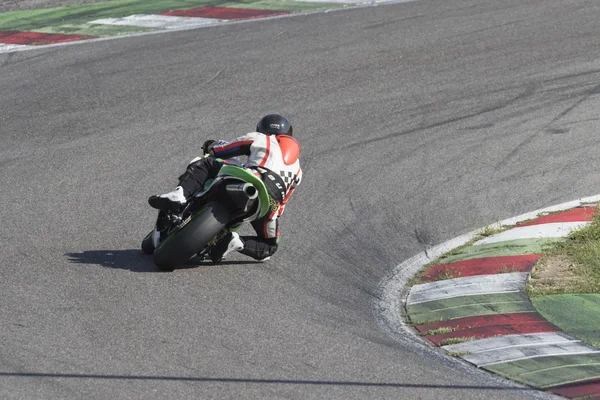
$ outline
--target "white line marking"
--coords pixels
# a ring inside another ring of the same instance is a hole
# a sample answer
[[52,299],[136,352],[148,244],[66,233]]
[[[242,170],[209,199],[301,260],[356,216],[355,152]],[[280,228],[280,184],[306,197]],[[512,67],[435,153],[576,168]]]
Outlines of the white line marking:
[[37,47],[37,46],[20,45],[12,44],[4,44],[0,43],[0,53],[6,53],[15,51],[24,50]]
[[475,295],[517,292],[524,288],[529,272],[518,272],[516,273],[494,274],[451,279],[416,285],[412,287],[408,296],[407,304],[415,304],[463,296],[471,296]]
[[480,245],[503,242],[503,241],[523,239],[544,238],[558,238],[568,236],[571,231],[581,228],[591,223],[589,222],[563,222],[561,223],[550,223],[514,228],[486,238],[473,244],[476,245]]
[[538,345],[561,344],[575,342],[580,342],[580,341],[562,332],[553,332],[549,333],[529,334],[509,335],[499,336],[450,345],[442,346],[445,351],[458,353],[467,352],[472,354],[498,350],[515,347]]
[[479,367],[495,364],[517,361],[532,358],[560,355],[579,354],[600,353],[600,350],[587,345],[581,342],[574,341],[569,343],[541,344],[536,344],[528,346],[513,347],[484,352],[465,355],[460,357],[465,360]]
[[110,18],[100,19],[89,22],[91,24],[120,25],[129,26],[133,26],[149,28],[174,29],[184,29],[198,27],[218,23],[222,20],[211,18],[202,18],[175,16],[137,14],[122,18]]

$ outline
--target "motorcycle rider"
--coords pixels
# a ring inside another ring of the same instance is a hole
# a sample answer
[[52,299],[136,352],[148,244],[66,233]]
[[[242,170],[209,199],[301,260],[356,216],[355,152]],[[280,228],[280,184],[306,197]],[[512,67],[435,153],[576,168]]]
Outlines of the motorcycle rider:
[[148,200],[151,207],[161,210],[176,210],[186,203],[190,196],[203,187],[206,180],[215,177],[223,165],[229,163],[236,163],[234,157],[248,156],[244,166],[262,179],[272,200],[269,212],[261,218],[251,222],[257,236],[241,236],[236,232],[230,232],[211,250],[210,255],[213,262],[217,263],[232,251],[238,251],[257,260],[266,261],[277,251],[280,233],[279,228],[279,220],[292,193],[301,181],[302,173],[299,162],[300,146],[292,136],[293,128],[289,120],[280,114],[269,114],[260,119],[254,132],[250,132],[230,142],[210,140],[205,141],[203,148],[205,156],[196,158],[188,165],[186,170],[179,178],[179,185],[171,192],[156,196],[151,196]]

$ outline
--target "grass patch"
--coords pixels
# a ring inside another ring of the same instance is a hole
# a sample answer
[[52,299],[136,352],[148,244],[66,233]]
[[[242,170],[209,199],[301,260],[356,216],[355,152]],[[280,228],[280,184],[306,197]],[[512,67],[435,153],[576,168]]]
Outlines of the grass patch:
[[539,260],[533,270],[527,287],[528,293],[532,296],[568,293],[600,293],[600,213],[594,216],[590,225],[572,232],[565,240],[553,243],[549,246],[543,258]]
[[417,275],[410,280],[409,287],[417,284],[428,283],[458,278],[462,276],[462,274],[456,267],[451,267],[438,272],[432,276],[432,279],[425,279],[425,277],[429,269],[429,268],[422,271]]
[[[420,321],[416,323],[411,321],[406,324],[413,327],[415,327],[420,325],[424,325],[436,323],[446,321],[447,319],[442,318],[438,318],[436,319],[426,320]],[[408,311],[407,314],[408,316]]]
[[453,344],[457,344],[475,340],[478,338],[476,337],[473,336],[469,337],[460,337],[444,339],[444,340],[440,342],[440,346],[450,345]]
[[459,357],[471,354],[471,353],[467,351],[463,352],[453,352],[447,351],[447,354],[450,356],[455,357]]
[[517,272],[521,272],[519,269],[514,266],[502,265],[500,269],[496,274],[512,273]]
[[481,238],[489,237],[502,232],[509,228],[508,227],[500,225],[501,224],[497,223],[493,225],[486,224],[484,228],[477,235]]
[[448,333],[452,332],[455,330],[454,328],[442,327],[441,328],[435,329],[430,330],[423,334],[426,336],[429,336],[434,335]]
[[451,267],[444,270],[437,274],[435,278],[436,281],[443,280],[453,279],[458,278],[462,276],[461,272],[456,269],[455,267]]
[[420,271],[407,281],[407,287],[411,287],[420,284],[424,283],[424,281],[422,281],[422,279],[426,273],[428,268],[424,268],[426,269]]

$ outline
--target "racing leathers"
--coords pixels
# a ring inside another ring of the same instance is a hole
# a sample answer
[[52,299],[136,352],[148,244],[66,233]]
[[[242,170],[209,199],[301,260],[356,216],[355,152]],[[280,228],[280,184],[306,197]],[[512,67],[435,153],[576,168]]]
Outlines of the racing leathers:
[[[251,132],[230,142],[218,141],[209,146],[210,156],[198,158],[188,165],[185,173],[180,176],[180,186],[187,198],[202,186],[207,179],[215,177],[224,163],[231,163],[243,156],[248,157],[242,164],[263,180],[271,198],[271,205],[267,214],[261,218],[251,222],[257,236],[242,236],[243,248],[240,252],[257,260],[265,260],[276,252],[278,246],[280,233],[279,226],[279,219],[283,213],[287,202],[294,191],[301,181],[302,175],[299,159],[300,148],[296,140],[287,135],[268,135],[258,132]],[[219,260],[219,254],[215,255],[210,254],[214,261]]]

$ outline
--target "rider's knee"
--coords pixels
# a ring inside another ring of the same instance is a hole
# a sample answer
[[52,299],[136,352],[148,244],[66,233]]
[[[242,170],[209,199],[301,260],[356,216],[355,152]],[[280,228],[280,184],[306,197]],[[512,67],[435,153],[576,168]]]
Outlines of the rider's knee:
[[277,251],[278,247],[278,243],[277,239],[269,239],[253,237],[241,237],[244,242],[244,248],[240,252],[257,260],[263,260],[273,255]]
[[276,252],[278,248],[278,244],[276,239],[267,239],[268,249],[267,254],[264,258],[272,256]]

